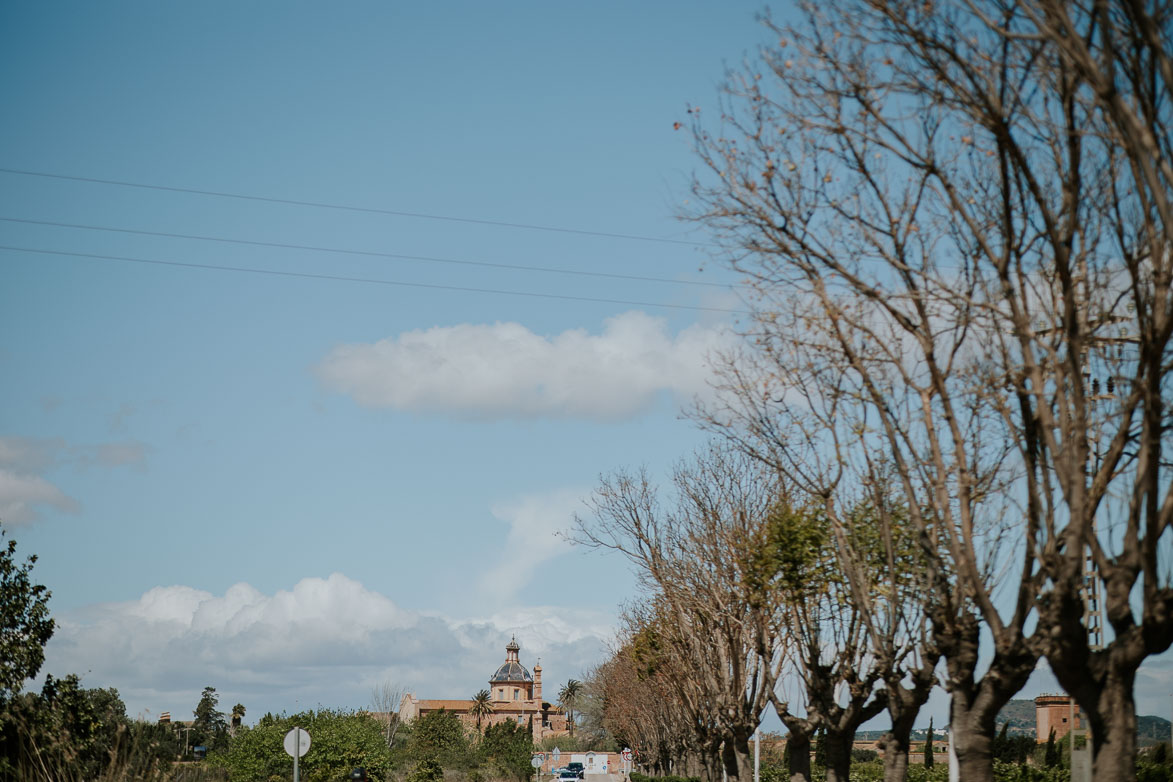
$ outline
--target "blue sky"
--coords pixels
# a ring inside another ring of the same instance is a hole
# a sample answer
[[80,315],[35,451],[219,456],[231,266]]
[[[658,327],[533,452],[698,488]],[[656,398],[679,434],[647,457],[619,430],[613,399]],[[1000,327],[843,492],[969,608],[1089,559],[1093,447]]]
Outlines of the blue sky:
[[[579,677],[604,655],[619,605],[635,592],[624,563],[571,548],[558,537],[601,474],[625,465],[664,471],[702,436],[679,415],[695,394],[705,394],[707,354],[730,343],[735,280],[709,257],[704,231],[676,219],[695,165],[685,133],[673,130],[688,105],[713,107],[725,65],[735,65],[764,41],[759,2],[0,4],[0,508],[23,553],[38,555],[60,629],[48,648],[47,672],[80,672],[89,686],[117,686],[133,715],[193,709],[205,684],[252,717],[307,705],[361,707],[384,679],[425,697],[465,697],[482,687],[515,632],[530,666],[541,656],[548,687]],[[1167,712],[1167,697],[1140,688],[1142,714]],[[354,210],[183,192],[186,189],[356,208]],[[1167,670],[1155,671],[1148,690],[1169,692]],[[178,191],[105,184],[85,178],[178,188]]]

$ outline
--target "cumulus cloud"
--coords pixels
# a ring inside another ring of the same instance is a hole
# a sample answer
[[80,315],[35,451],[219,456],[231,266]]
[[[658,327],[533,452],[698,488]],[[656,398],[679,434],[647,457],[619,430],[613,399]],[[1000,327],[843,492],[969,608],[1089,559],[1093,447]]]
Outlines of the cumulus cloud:
[[244,702],[252,719],[266,712],[318,706],[365,708],[375,685],[388,679],[424,698],[465,698],[480,688],[504,658],[504,646],[515,632],[523,648],[523,662],[530,668],[540,655],[550,678],[578,677],[599,659],[611,632],[607,619],[591,612],[534,607],[506,615],[472,620],[423,615],[402,609],[391,599],[338,572],[326,578],[305,578],[291,588],[268,595],[243,582],[218,595],[183,585],[156,587],[131,602],[97,605],[58,616],[58,629],[46,649],[45,673],[86,672],[86,686],[117,688],[131,714],[184,713],[195,706],[203,686],[216,686],[224,703]]
[[365,406],[415,411],[456,413],[476,417],[571,417],[610,421],[631,417],[650,406],[659,395],[668,393],[682,400],[707,392],[709,372],[705,358],[713,352],[733,345],[735,339],[726,326],[694,325],[672,336],[665,321],[634,310],[607,320],[599,335],[575,328],[547,338],[517,323],[466,324],[411,331],[372,344],[337,345],[316,368],[316,373],[327,388],[347,394]]
[[[582,510],[585,491],[562,490],[544,494],[524,496],[514,501],[497,505],[491,509],[492,514],[510,526],[504,546],[495,563],[482,576],[482,590],[506,598],[514,596],[547,561],[569,550],[571,544],[558,534],[571,528],[575,512]],[[522,552],[525,556],[513,556]]]
[[39,519],[44,508],[75,512],[80,505],[44,475],[63,464],[78,467],[98,466],[102,467],[141,466],[145,461],[148,449],[145,444],[135,441],[81,445],[71,444],[60,438],[36,438],[8,436],[0,438],[0,521],[14,525],[26,524]]

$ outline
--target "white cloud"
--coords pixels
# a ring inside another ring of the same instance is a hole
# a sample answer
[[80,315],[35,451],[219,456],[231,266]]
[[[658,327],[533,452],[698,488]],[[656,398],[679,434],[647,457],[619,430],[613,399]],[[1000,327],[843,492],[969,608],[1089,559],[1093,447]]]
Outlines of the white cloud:
[[39,518],[39,507],[47,506],[66,511],[76,511],[77,503],[48,481],[38,476],[20,474],[4,469],[0,469],[0,520],[7,524],[18,525],[31,522]]
[[425,698],[464,698],[481,689],[504,658],[504,646],[514,632],[523,648],[521,661],[531,668],[540,655],[550,688],[598,663],[612,631],[607,618],[595,612],[536,606],[486,619],[453,619],[410,612],[345,575],[335,573],[327,578],[305,578],[291,588],[268,596],[247,583],[235,584],[221,596],[187,586],[158,586],[131,602],[97,605],[58,616],[58,629],[47,647],[43,672],[59,676],[75,672],[83,675],[86,687],[116,687],[131,714],[155,715],[165,710],[182,719],[195,705],[204,686],[216,686],[223,707],[242,702],[251,721],[266,712],[318,706],[356,708],[367,706],[373,686],[387,678]]
[[542,336],[517,323],[466,324],[411,331],[370,344],[341,345],[333,349],[315,370],[327,388],[350,395],[362,405],[417,411],[457,413],[477,417],[575,417],[596,420],[617,420],[631,417],[651,405],[660,394],[668,393],[683,401],[708,391],[707,355],[736,343],[727,327],[696,324],[671,336],[665,321],[634,310],[607,320],[600,335],[576,328],[551,337]]
[[130,441],[89,445],[71,445],[61,438],[33,438],[8,436],[0,438],[0,521],[13,525],[25,524],[37,520],[45,507],[72,512],[78,510],[79,504],[43,474],[63,464],[81,467],[96,465],[101,467],[140,466],[144,463],[149,448],[141,442]]
[[545,494],[524,496],[517,500],[495,506],[491,510],[492,514],[510,525],[502,551],[498,552],[496,560],[481,578],[481,586],[483,590],[502,599],[511,598],[530,581],[535,572],[552,558],[570,550],[570,543],[558,534],[571,528],[575,512],[583,510],[583,499],[589,492],[572,490],[562,490]]

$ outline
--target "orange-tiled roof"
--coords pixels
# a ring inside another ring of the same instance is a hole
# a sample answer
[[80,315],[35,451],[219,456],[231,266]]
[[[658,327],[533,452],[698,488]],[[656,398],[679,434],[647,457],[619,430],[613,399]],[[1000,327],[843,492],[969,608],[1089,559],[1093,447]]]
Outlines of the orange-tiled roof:
[[418,709],[422,710],[424,709],[435,710],[444,709],[448,711],[465,712],[469,710],[473,704],[473,700],[449,700],[440,699],[436,700],[418,700]]

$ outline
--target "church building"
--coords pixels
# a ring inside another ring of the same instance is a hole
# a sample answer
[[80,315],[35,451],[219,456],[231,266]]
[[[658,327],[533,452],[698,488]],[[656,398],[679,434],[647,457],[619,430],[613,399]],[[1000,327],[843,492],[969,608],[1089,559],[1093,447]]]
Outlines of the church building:
[[[481,731],[490,725],[511,720],[526,728],[532,717],[534,742],[547,737],[565,735],[568,731],[566,715],[561,708],[543,700],[542,693],[542,668],[539,662],[535,665],[532,674],[519,661],[519,646],[514,637],[507,646],[505,660],[489,678],[488,687],[492,712],[480,718]],[[406,693],[401,703],[399,714],[404,724],[431,712],[445,710],[456,715],[468,731],[476,731],[477,719],[471,712],[474,701],[470,699],[449,699],[427,700],[417,699],[413,693]]]

